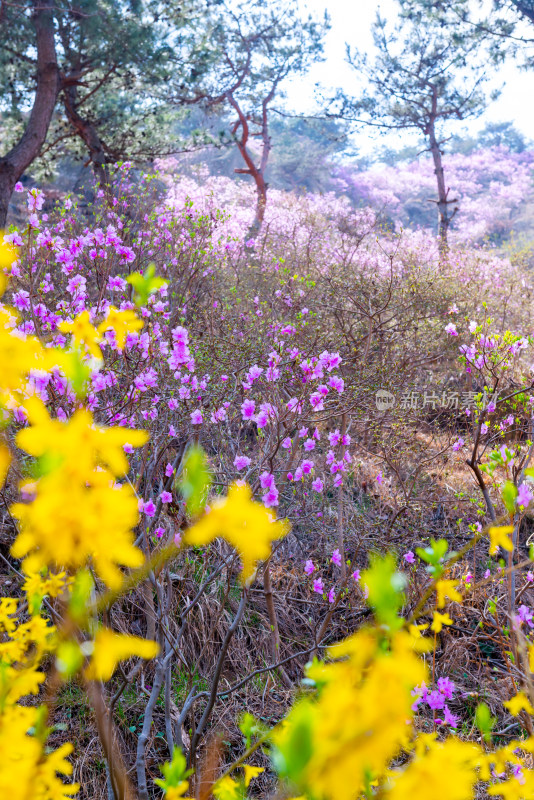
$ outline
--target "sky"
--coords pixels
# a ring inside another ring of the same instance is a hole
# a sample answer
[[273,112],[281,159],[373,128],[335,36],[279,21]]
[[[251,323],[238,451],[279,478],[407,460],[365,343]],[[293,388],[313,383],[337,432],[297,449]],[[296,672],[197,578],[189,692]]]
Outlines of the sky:
[[[322,15],[326,8],[331,18],[331,29],[327,35],[325,43],[325,61],[314,66],[305,77],[296,78],[286,87],[288,104],[299,113],[309,113],[313,105],[314,87],[316,83],[332,87],[341,86],[348,91],[353,84],[357,95],[354,72],[345,62],[345,42],[373,55],[373,43],[370,31],[377,9],[388,19],[396,17],[398,7],[396,0],[382,0],[378,3],[373,0],[305,0],[305,7],[315,15]],[[493,66],[488,67],[494,73],[491,80],[491,87],[502,88],[500,98],[491,102],[482,116],[468,123],[459,123],[457,131],[461,135],[464,131],[473,134],[488,122],[511,121],[526,137],[534,139],[534,70],[522,71],[509,59],[506,64],[498,70]],[[376,132],[359,131],[357,135],[358,149],[362,155],[369,153],[378,144],[395,148],[414,143],[414,138],[408,134],[397,133],[377,137]]]

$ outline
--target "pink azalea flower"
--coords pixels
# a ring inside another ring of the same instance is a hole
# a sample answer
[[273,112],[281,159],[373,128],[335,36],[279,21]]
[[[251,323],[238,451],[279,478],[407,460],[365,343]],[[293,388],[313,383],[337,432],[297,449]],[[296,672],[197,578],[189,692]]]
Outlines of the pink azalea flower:
[[167,491],[163,491],[160,495],[160,499],[163,504],[171,503],[172,499],[172,493],[171,493]]
[[275,479],[273,474],[265,471],[260,475],[260,484],[263,489],[267,489],[272,488],[275,484]]
[[516,502],[518,506],[522,506],[526,509],[530,504],[533,498],[533,494],[530,488],[526,482],[523,482],[519,487]]
[[443,712],[443,722],[451,727],[455,729],[458,725],[459,719],[456,715],[452,714],[446,705],[444,705]]
[[319,577],[318,579],[314,580],[313,587],[313,591],[319,594],[322,594],[324,590],[324,586],[322,581]]
[[191,416],[191,423],[194,425],[198,425],[202,424],[203,420],[203,416],[201,410],[197,409],[192,412],[191,413],[190,418]]
[[445,699],[442,693],[438,690],[434,690],[428,694],[427,698],[427,702],[429,706],[432,710],[439,710],[444,708],[445,704]]
[[456,691],[456,687],[453,681],[452,681],[447,677],[440,677],[437,682],[438,688],[446,698],[450,700],[453,699],[454,692]]
[[533,617],[529,607],[525,605],[521,605],[518,610],[517,615],[517,619],[520,620],[520,623],[526,623],[530,628],[534,628]]
[[305,563],[304,571],[307,575],[311,575],[314,571],[316,568],[312,561],[313,560],[308,559]]
[[342,561],[339,549],[337,549],[333,552],[331,560],[333,564],[337,566],[341,566]]
[[251,460],[249,457],[241,455],[237,455],[234,460],[233,464],[237,470],[242,470],[249,466],[251,462]]
[[242,419],[246,421],[248,420],[252,420],[254,416],[255,412],[255,402],[249,399],[246,399],[241,406],[242,415]]
[[265,507],[269,508],[277,506],[279,503],[279,493],[276,487],[274,486],[270,487],[266,494],[262,496],[262,501]]
[[149,517],[153,517],[155,513],[156,508],[154,503],[152,500],[148,500],[150,501],[143,502],[143,507],[142,509],[144,514]]

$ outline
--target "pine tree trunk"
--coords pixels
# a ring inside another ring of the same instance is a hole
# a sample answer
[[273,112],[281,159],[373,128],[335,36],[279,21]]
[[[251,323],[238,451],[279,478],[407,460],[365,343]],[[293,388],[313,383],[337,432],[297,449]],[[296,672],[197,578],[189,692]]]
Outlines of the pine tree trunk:
[[448,190],[445,183],[444,170],[442,162],[442,156],[440,148],[436,138],[433,123],[429,129],[429,143],[434,165],[434,172],[436,176],[438,195],[437,207],[438,211],[438,232],[440,253],[443,254],[448,251],[448,233],[452,217],[449,213],[448,208]]
[[259,234],[263,224],[267,202],[267,186],[262,174],[257,172],[253,175],[256,185],[256,189],[257,199],[254,219],[247,232],[247,240],[251,239],[255,240]]
[[94,125],[79,114],[77,106],[78,102],[76,82],[64,87],[63,94],[63,103],[67,118],[78,135],[82,139],[88,150],[96,180],[106,191],[109,186],[110,180],[106,154],[102,140],[100,138]]
[[34,101],[27,125],[18,143],[4,156],[0,160],[0,229],[5,227],[10,198],[16,183],[27,168],[39,154],[46,137],[57,99],[59,88],[59,75],[54,37],[53,0],[33,0],[33,13],[32,17],[36,35],[37,63],[37,84]]

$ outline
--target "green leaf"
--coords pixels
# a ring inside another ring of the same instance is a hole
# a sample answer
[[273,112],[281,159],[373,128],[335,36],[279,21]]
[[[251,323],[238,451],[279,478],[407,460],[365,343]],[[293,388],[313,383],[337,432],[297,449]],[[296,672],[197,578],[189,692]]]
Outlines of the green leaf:
[[392,629],[398,628],[403,623],[397,614],[404,602],[403,590],[407,582],[406,576],[397,570],[395,558],[391,553],[384,556],[372,556],[370,568],[362,573],[362,585],[368,586],[368,602],[373,608],[378,622],[387,626]]
[[77,572],[72,588],[69,601],[69,611],[74,620],[82,620],[85,616],[94,582],[91,573],[86,568]]
[[134,292],[134,301],[137,306],[146,306],[148,301],[149,296],[166,283],[162,278],[155,276],[155,266],[152,262],[142,274],[138,272],[132,274],[127,278],[127,282],[133,286]]
[[78,643],[70,640],[59,643],[56,656],[56,666],[59,672],[64,679],[68,678],[75,674],[82,666],[84,659],[84,655]]
[[155,779],[155,783],[163,789],[174,787],[178,787],[182,781],[186,780],[192,773],[192,769],[187,770],[187,762],[185,756],[179,748],[175,747],[173,752],[173,756],[171,761],[164,764],[160,769],[164,776],[164,779]]
[[511,481],[507,480],[502,490],[502,499],[506,508],[510,514],[513,514],[515,510],[515,503],[518,493],[517,488]]
[[[68,358],[69,362],[66,368],[66,374],[78,399],[83,399],[86,395],[88,390],[90,378],[92,373],[90,360],[89,363],[80,349],[74,348],[68,352]],[[93,362],[102,363],[99,359],[92,359]]]
[[212,480],[209,470],[206,455],[200,446],[194,445],[189,448],[186,454],[182,473],[177,482],[179,488],[186,503],[187,510],[191,515],[196,516],[201,512],[206,503],[207,496]]
[[274,748],[272,752],[272,758],[274,766],[279,775],[288,779],[298,785],[302,773],[312,757],[313,753],[311,708],[305,702],[298,706],[294,707],[291,713],[291,723],[283,740],[283,745],[279,748]]
[[479,703],[476,709],[475,716],[475,721],[477,726],[487,743],[491,740],[491,732],[494,727],[496,722],[496,718],[492,717],[491,713],[488,707],[485,703]]
[[430,545],[425,548],[417,548],[416,553],[422,560],[429,564],[427,571],[435,577],[439,577],[443,571],[443,561],[453,556],[455,553],[447,553],[448,549],[448,544],[447,540],[443,539],[438,540],[432,539]]
[[241,717],[239,721],[239,728],[245,739],[246,746],[247,750],[251,745],[253,736],[263,733],[265,729],[263,725],[259,723],[253,715],[247,712],[245,712]]

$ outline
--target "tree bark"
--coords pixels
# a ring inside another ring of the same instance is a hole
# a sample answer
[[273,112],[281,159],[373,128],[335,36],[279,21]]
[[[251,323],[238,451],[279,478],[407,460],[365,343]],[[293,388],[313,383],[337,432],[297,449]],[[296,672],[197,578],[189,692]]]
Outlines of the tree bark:
[[32,17],[36,35],[37,63],[37,84],[34,101],[27,125],[18,143],[4,156],[0,160],[0,228],[4,228],[6,223],[9,201],[16,183],[27,168],[38,155],[45,141],[59,91],[59,75],[54,35],[53,0],[32,0],[33,8]]
[[448,200],[449,190],[446,186],[440,145],[436,138],[435,127],[435,121],[437,113],[437,105],[438,97],[437,88],[433,86],[432,109],[425,131],[429,141],[429,148],[432,156],[434,167],[434,172],[436,176],[438,196],[437,204],[438,214],[438,227],[439,247],[440,253],[443,257],[448,251],[448,235],[450,224],[457,210],[456,206],[451,214],[448,207],[457,200]]
[[268,105],[274,94],[274,85],[271,91],[262,103],[262,127],[261,131],[262,145],[262,152],[259,166],[256,166],[247,146],[250,134],[248,120],[231,92],[227,92],[227,99],[238,115],[238,121],[234,127],[234,132],[241,126],[241,135],[236,143],[240,153],[246,165],[246,169],[235,169],[235,173],[251,175],[254,180],[256,188],[256,205],[254,219],[249,228],[246,235],[246,240],[255,240],[259,233],[263,224],[267,202],[267,190],[268,186],[265,180],[264,175],[272,145],[268,130]]
[[434,165],[434,172],[436,176],[438,195],[437,207],[438,211],[438,232],[440,253],[445,253],[448,249],[448,234],[450,223],[453,215],[449,216],[448,207],[448,191],[445,184],[444,171],[442,161],[440,148],[435,136],[434,127],[432,124],[429,133],[429,137],[430,149]]
[[105,189],[109,184],[109,173],[104,145],[97,132],[95,126],[80,115],[77,106],[77,87],[75,82],[69,82],[69,78],[65,78],[62,95],[66,116],[76,132],[84,142],[88,150],[97,182]]

